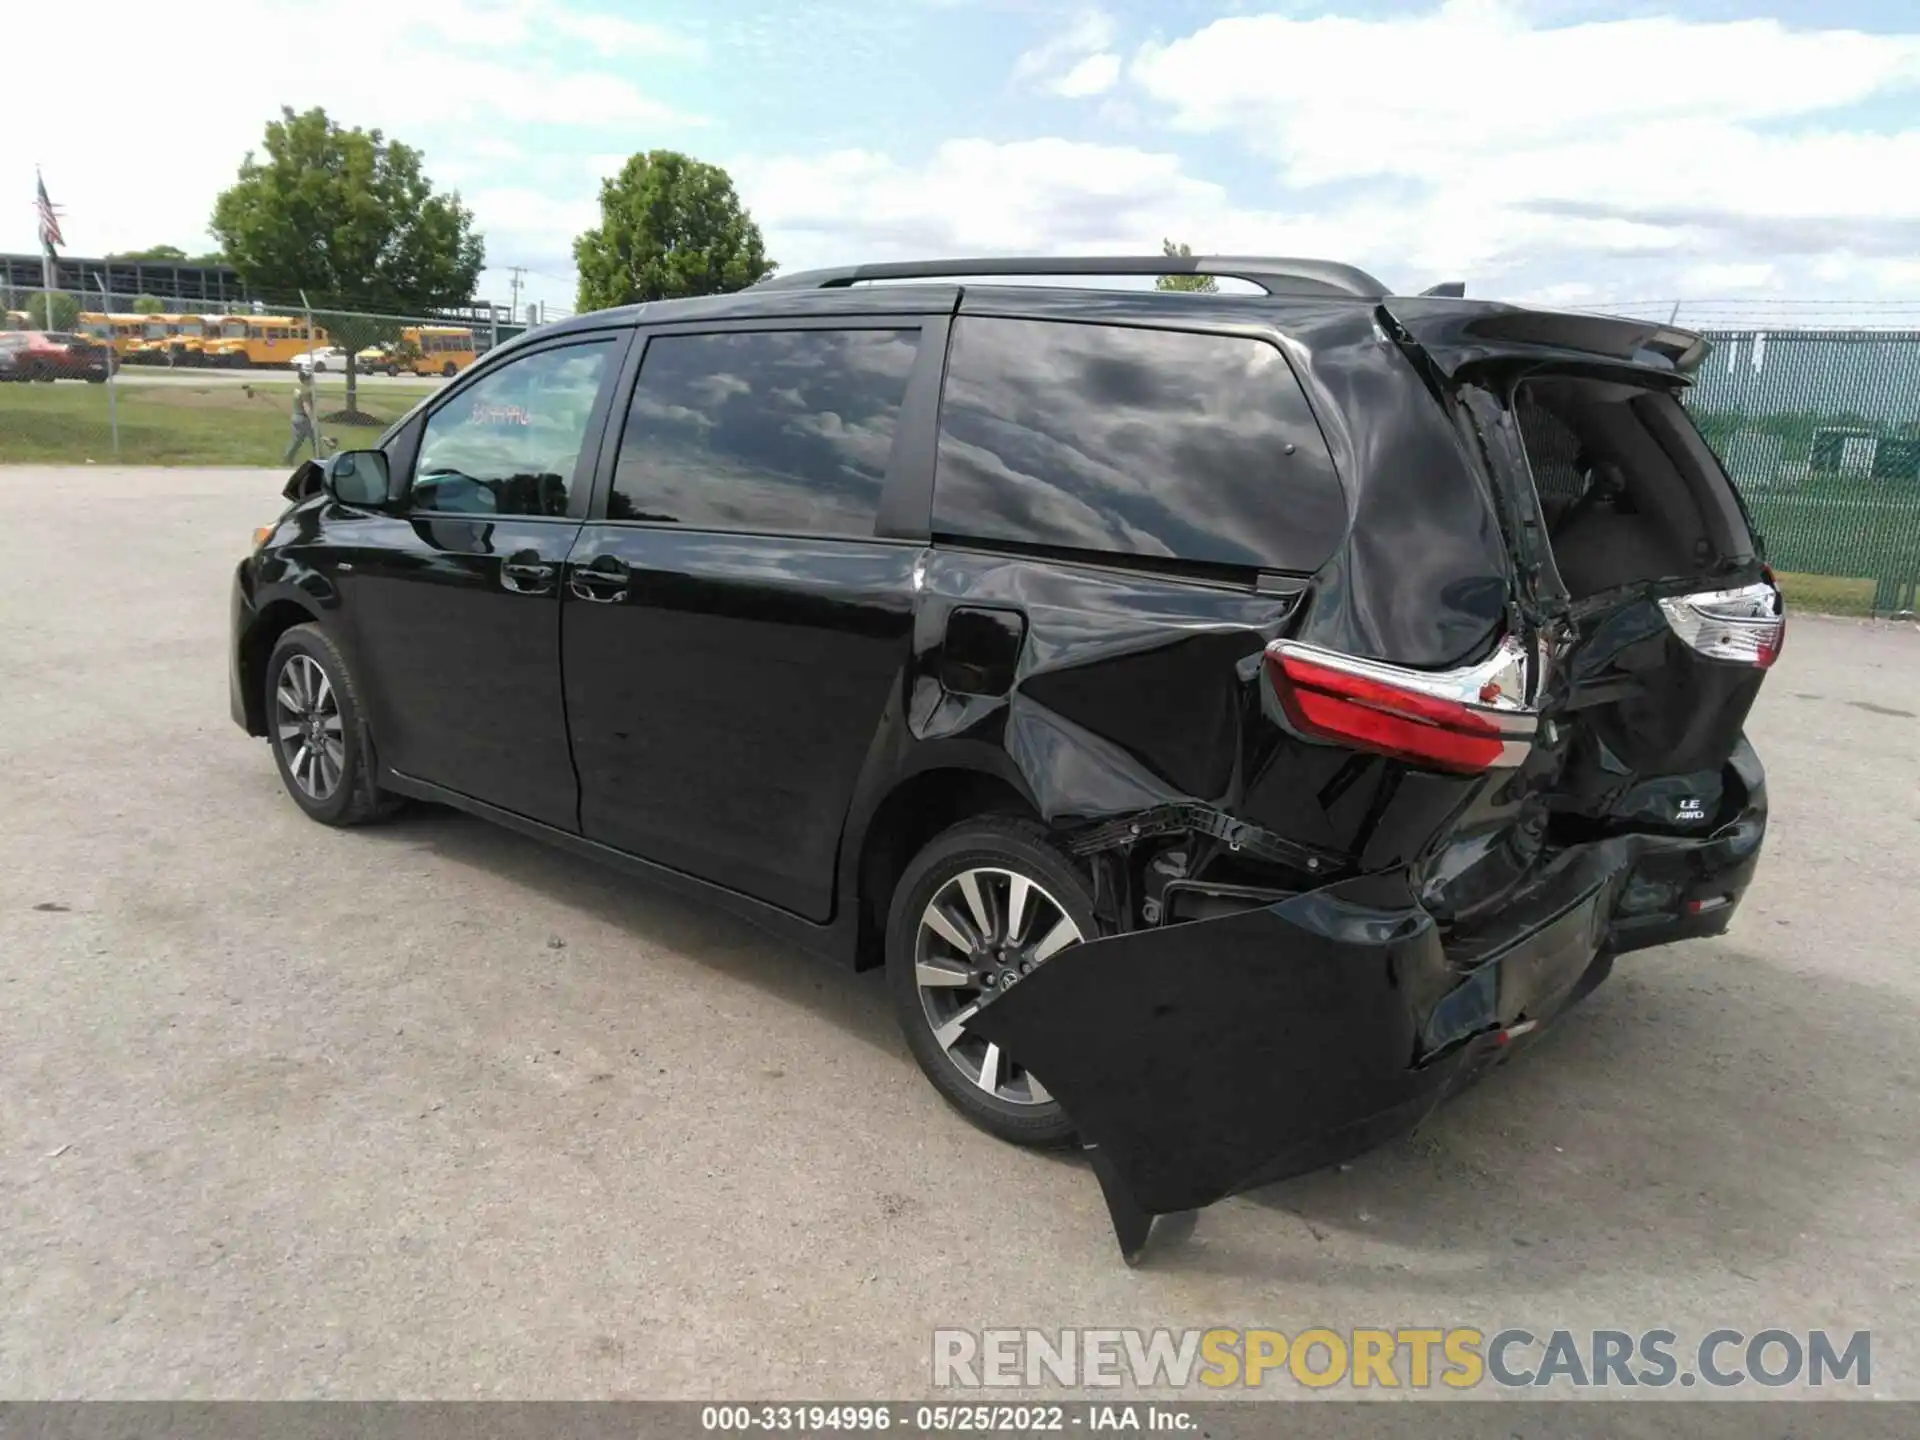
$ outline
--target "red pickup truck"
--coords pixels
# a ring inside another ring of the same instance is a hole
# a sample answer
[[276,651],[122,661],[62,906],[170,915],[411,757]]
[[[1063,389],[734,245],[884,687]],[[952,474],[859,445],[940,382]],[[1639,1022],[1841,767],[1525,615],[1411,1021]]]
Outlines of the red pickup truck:
[[82,379],[92,383],[102,383],[117,367],[117,361],[109,347],[84,336],[65,332],[20,331],[0,333],[0,381],[51,381],[63,378]]

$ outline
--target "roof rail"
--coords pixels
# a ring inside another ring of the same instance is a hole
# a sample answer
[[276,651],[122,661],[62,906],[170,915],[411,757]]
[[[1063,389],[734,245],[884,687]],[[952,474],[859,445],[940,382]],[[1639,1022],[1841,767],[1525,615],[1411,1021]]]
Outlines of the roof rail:
[[1191,274],[1243,280],[1275,295],[1334,295],[1378,301],[1391,293],[1379,280],[1354,266],[1325,260],[1264,257],[1180,256],[1159,254],[1147,256],[1078,256],[992,257],[877,263],[802,271],[761,281],[754,289],[841,289],[865,281],[908,280],[986,276],[1149,276]]

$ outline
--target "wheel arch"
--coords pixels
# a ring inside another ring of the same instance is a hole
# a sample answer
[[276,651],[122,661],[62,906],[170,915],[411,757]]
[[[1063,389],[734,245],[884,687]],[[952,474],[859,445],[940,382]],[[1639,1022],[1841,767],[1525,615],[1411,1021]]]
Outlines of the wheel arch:
[[320,614],[301,602],[281,596],[262,607],[240,641],[238,657],[241,681],[241,692],[249,734],[260,737],[267,734],[264,685],[267,662],[279,637],[298,624],[320,621]]
[[855,969],[872,969],[884,963],[887,914],[896,884],[910,861],[933,837],[961,820],[998,812],[1040,820],[1038,809],[1018,784],[991,770],[963,764],[942,764],[903,776],[873,810],[861,835],[852,871],[854,924],[853,955]]

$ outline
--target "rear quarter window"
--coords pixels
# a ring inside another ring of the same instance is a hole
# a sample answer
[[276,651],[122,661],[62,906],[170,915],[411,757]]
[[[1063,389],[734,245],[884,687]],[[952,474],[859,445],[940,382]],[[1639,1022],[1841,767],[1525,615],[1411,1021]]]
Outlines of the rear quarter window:
[[942,535],[1096,553],[1310,574],[1332,554],[1345,532],[1348,509],[1323,439],[1285,357],[1273,343],[1250,337],[1094,324],[965,316],[957,320],[942,401],[933,526]]

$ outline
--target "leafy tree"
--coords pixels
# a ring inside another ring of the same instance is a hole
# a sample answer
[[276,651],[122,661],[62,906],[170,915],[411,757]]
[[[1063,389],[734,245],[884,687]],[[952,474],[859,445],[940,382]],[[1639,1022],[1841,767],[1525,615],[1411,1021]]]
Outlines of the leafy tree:
[[[235,184],[218,197],[209,226],[228,260],[252,289],[290,303],[302,293],[317,309],[417,313],[469,303],[484,261],[484,243],[458,193],[438,194],[422,168],[422,153],[375,130],[345,129],[317,107],[298,114],[288,107],[266,127],[262,154],[247,153]],[[356,369],[352,347],[347,347],[347,413],[357,412]]]
[[24,308],[29,318],[29,328],[45,331],[70,331],[74,329],[80,310],[79,300],[70,293],[62,291],[46,292],[41,290],[27,297]]
[[133,313],[146,314],[150,315],[163,313],[164,305],[159,298],[149,294],[141,294],[134,299],[131,306]]
[[117,260],[136,262],[159,262],[188,263],[187,253],[179,247],[163,244],[140,250],[110,254],[107,258]]
[[[1215,293],[1218,289],[1215,277],[1195,274],[1173,274],[1156,277],[1155,285],[1158,290],[1165,291]],[[1164,239],[1162,253],[1168,257],[1190,258],[1193,252],[1185,242],[1177,244],[1170,239]]]
[[632,155],[616,177],[601,182],[601,225],[582,233],[573,244],[578,272],[577,310],[586,311],[630,303],[731,292],[743,289],[771,275],[777,267],[766,258],[761,231],[741,204],[726,170],[673,151],[656,150]]

